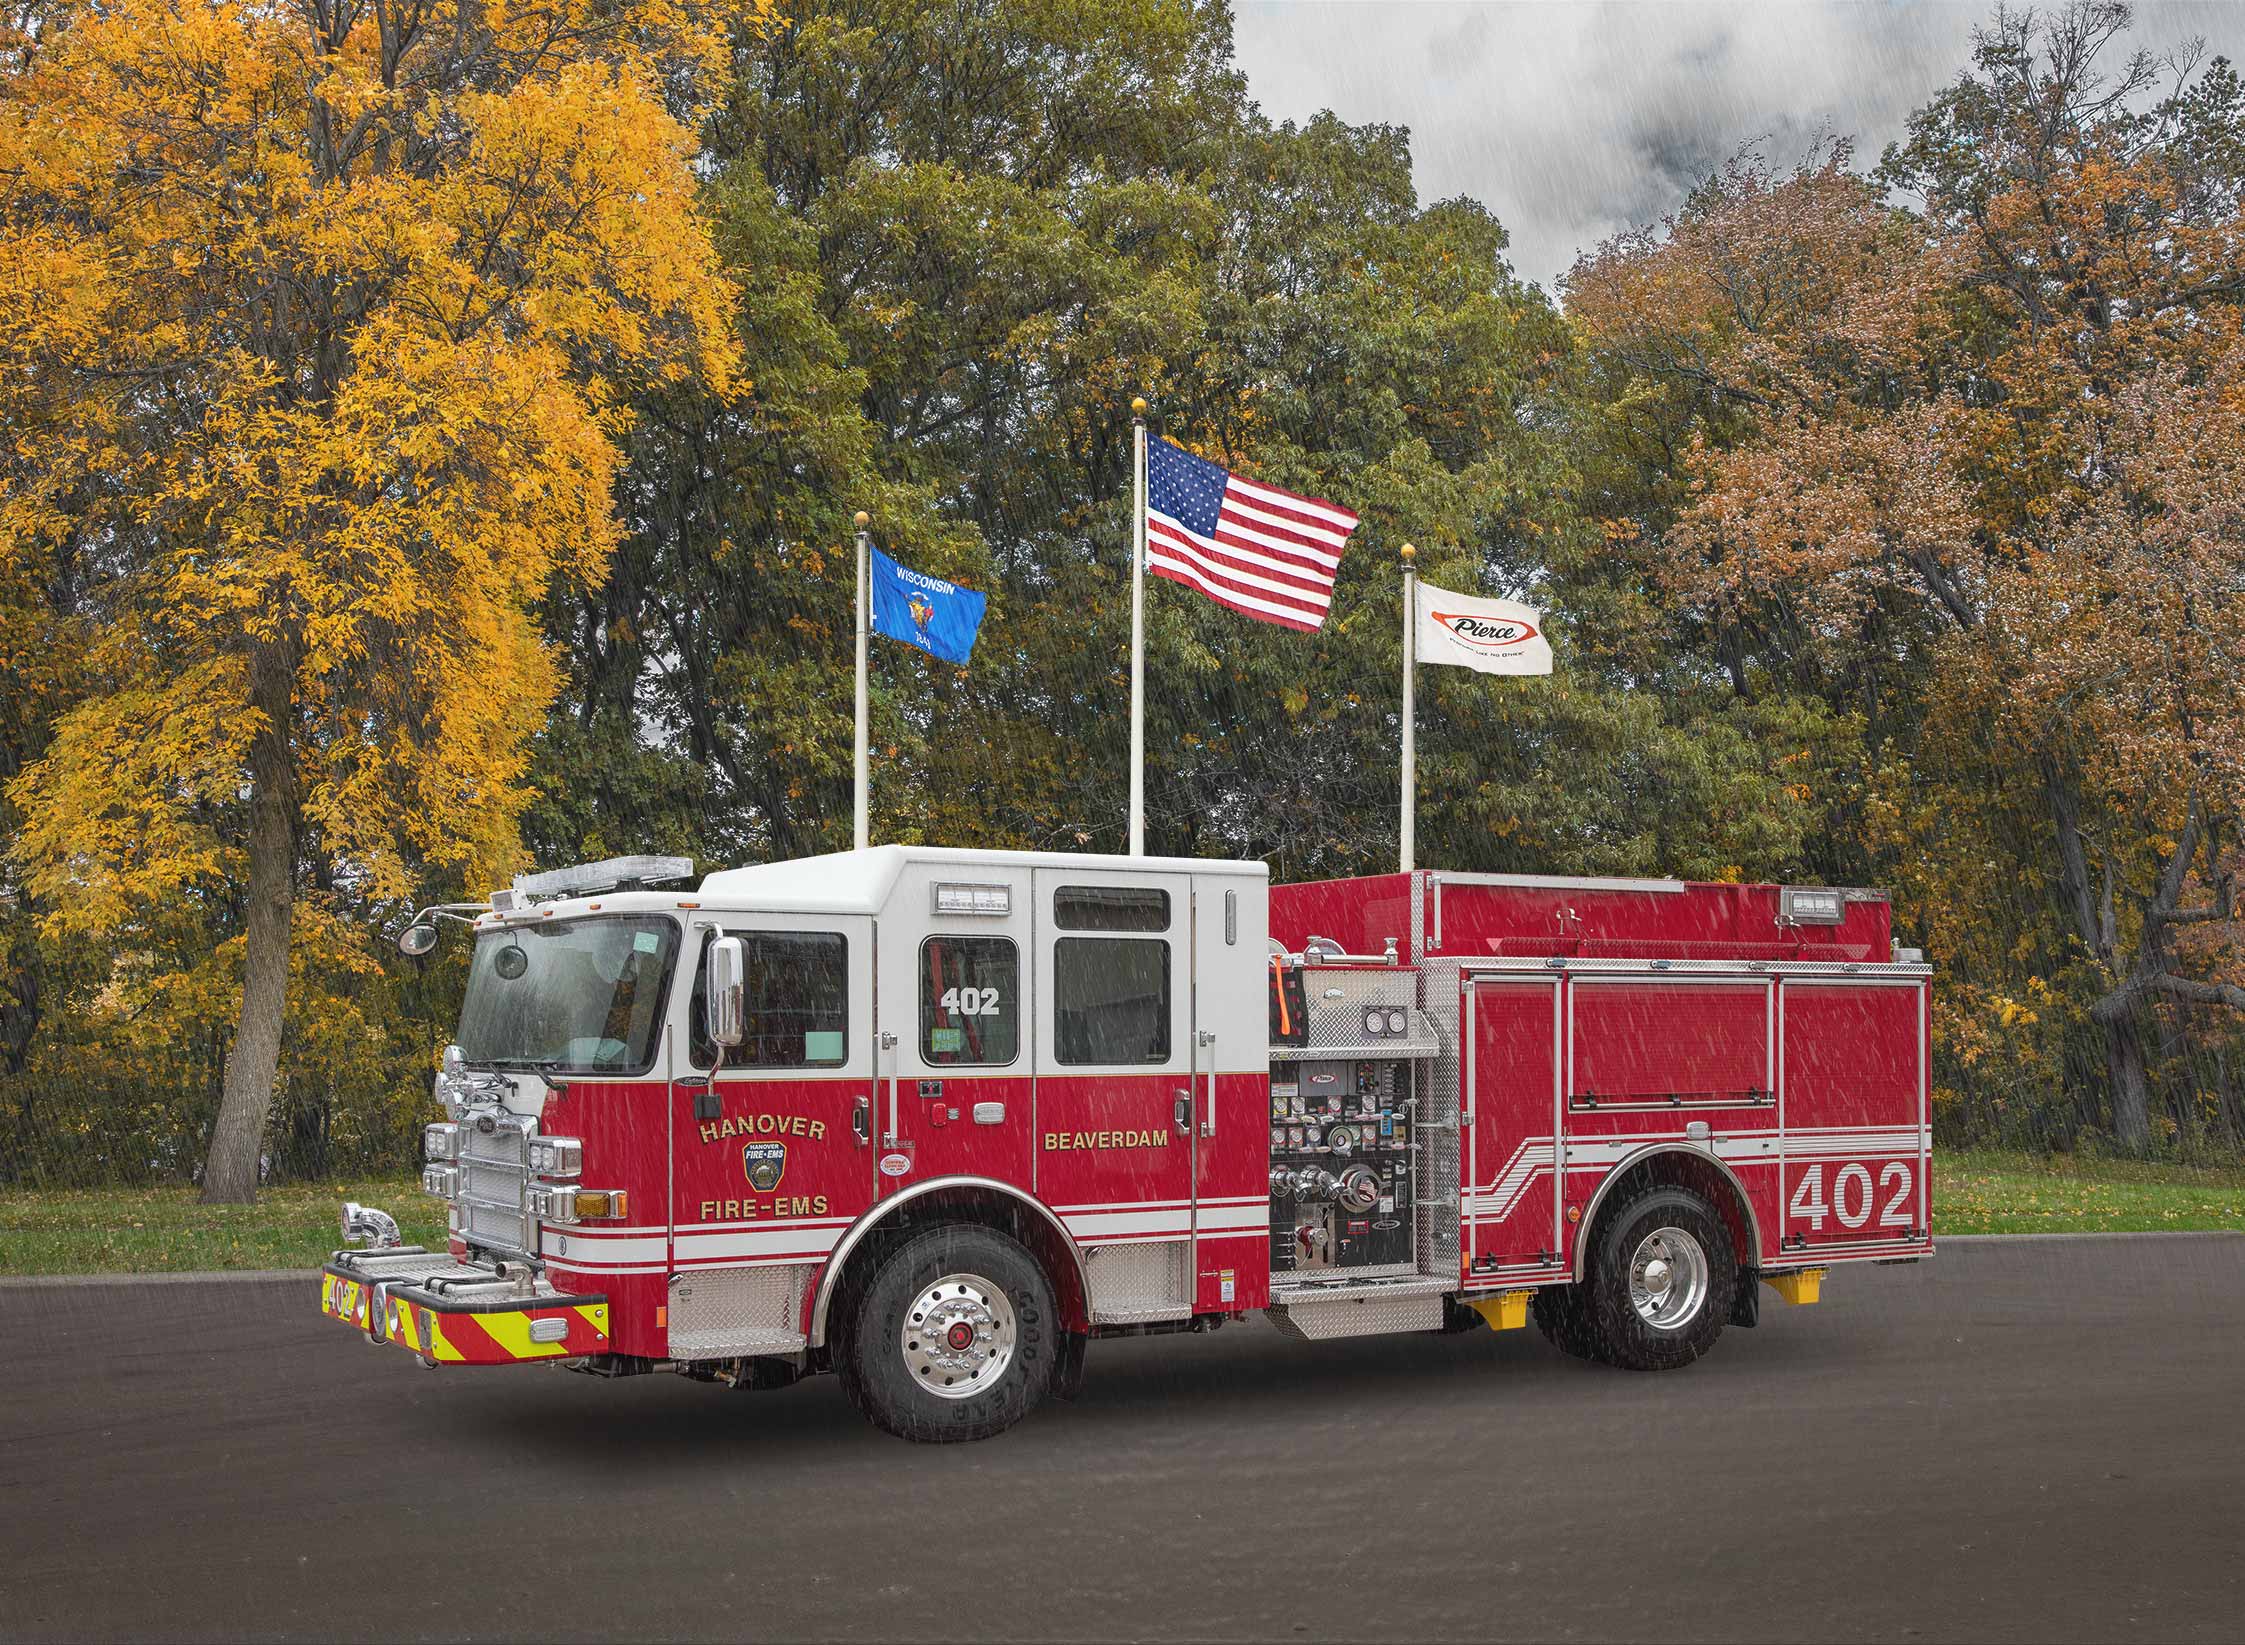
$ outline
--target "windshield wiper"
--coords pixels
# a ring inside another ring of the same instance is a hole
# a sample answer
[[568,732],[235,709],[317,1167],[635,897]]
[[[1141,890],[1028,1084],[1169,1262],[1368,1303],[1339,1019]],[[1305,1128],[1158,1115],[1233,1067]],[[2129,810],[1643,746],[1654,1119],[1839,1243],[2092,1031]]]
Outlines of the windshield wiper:
[[554,1078],[554,1074],[565,1066],[560,1058],[541,1059],[493,1059],[490,1065],[495,1070],[522,1070],[537,1074],[551,1093],[564,1093],[569,1089],[568,1082]]

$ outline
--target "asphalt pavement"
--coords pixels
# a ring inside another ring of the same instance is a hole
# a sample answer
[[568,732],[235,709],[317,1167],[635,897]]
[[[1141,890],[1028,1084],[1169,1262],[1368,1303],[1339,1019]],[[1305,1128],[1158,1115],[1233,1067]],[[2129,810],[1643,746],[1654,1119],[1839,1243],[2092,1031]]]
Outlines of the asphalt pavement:
[[2210,1235],[1953,1242],[1923,1265],[1835,1271],[1820,1306],[1790,1309],[1766,1292],[1761,1328],[1727,1332],[1710,1358],[1679,1374],[1634,1375],[1566,1361],[1531,1331],[1296,1344],[1259,1321],[1204,1337],[1094,1343],[1085,1393],[979,1446],[915,1447],[872,1431],[827,1377],[778,1393],[738,1393],[661,1375],[614,1383],[543,1369],[431,1372],[318,1316],[311,1279],[0,1286],[0,1638],[1430,1639],[2241,1639],[2245,1629],[2245,1237]]

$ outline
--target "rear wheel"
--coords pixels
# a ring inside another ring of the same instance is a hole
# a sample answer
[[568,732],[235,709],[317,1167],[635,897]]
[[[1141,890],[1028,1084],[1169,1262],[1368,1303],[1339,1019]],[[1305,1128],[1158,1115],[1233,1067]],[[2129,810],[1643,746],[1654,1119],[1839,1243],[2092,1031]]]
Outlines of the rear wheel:
[[1727,1231],[1711,1207],[1696,1194],[1675,1186],[1646,1188],[1603,1218],[1582,1292],[1583,1311],[1607,1362],[1633,1370],[1675,1369],[1696,1359],[1712,1348],[1732,1310],[1737,1283],[1736,1259]]
[[1058,1340],[1051,1287],[1037,1261],[1018,1242],[983,1226],[955,1225],[930,1230],[907,1241],[884,1260],[860,1296],[848,1349],[839,1367],[847,1394],[876,1426],[902,1437],[934,1443],[989,1438],[1014,1424],[1042,1399],[1051,1380]]

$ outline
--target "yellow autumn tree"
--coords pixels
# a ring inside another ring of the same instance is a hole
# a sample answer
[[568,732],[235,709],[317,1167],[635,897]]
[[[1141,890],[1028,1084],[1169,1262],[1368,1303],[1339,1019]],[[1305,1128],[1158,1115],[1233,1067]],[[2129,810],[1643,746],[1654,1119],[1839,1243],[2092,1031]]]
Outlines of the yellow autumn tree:
[[557,682],[529,609],[555,576],[596,580],[618,535],[610,493],[628,395],[652,383],[731,384],[730,292],[695,209],[691,125],[723,65],[731,11],[686,0],[250,0],[105,0],[39,6],[0,48],[0,483],[0,581],[71,565],[85,624],[74,651],[77,695],[42,758],[12,784],[21,872],[56,932],[129,933],[177,900],[235,898],[244,935],[241,1005],[204,1178],[206,1199],[252,1198],[286,1007],[293,905],[307,883],[346,897],[399,897],[422,874],[487,881],[514,857],[528,740]]

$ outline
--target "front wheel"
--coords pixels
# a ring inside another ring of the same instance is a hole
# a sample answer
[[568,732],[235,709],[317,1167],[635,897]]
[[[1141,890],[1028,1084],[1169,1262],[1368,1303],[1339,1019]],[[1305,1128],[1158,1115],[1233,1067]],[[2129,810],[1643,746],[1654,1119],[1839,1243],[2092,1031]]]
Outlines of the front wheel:
[[902,1438],[950,1443],[990,1437],[1013,1425],[1043,1398],[1051,1379],[1059,1340],[1051,1288],[1038,1262],[1018,1242],[985,1227],[962,1225],[937,1228],[912,1238],[885,1259],[862,1294],[841,1372],[848,1395],[875,1425]]
[[1711,1207],[1696,1194],[1677,1187],[1648,1188],[1603,1219],[1584,1298],[1603,1359],[1630,1370],[1665,1370],[1689,1364],[1712,1348],[1732,1310],[1737,1281],[1736,1258],[1726,1229]]

